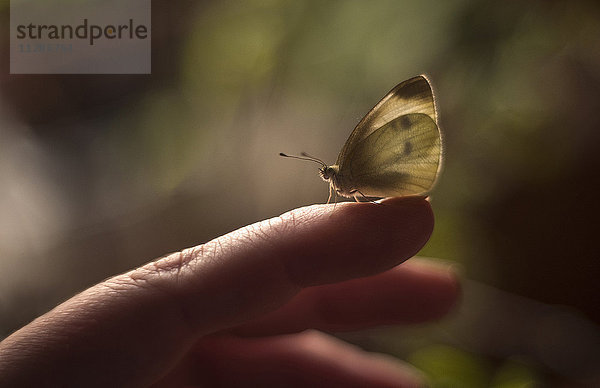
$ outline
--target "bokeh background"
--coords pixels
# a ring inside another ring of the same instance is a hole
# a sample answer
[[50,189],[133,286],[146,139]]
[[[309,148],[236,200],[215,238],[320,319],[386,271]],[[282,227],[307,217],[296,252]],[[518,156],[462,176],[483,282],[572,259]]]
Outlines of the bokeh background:
[[306,151],[332,163],[355,124],[395,83],[426,72],[434,85],[446,148],[445,171],[432,197],[437,229],[421,255],[456,262],[464,275],[464,296],[460,309],[441,322],[420,327],[376,329],[341,335],[366,349],[394,354],[424,370],[435,387],[600,387],[600,271],[598,242],[600,215],[600,5],[593,1],[327,1],[309,0],[225,1],[153,0],[153,64],[151,76],[8,75],[8,0],[0,0],[1,43],[0,103],[0,339],[89,285],[169,252],[192,246],[237,228],[300,206],[327,201],[328,187],[317,177],[315,165],[279,158],[277,153]]

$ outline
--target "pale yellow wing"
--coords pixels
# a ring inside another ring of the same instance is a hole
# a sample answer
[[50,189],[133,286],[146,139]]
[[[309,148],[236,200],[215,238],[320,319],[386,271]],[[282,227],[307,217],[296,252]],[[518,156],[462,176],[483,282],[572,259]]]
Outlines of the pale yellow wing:
[[425,76],[421,75],[402,82],[392,89],[375,107],[371,109],[355,128],[346,142],[339,155],[336,164],[341,165],[346,157],[358,144],[384,125],[401,116],[413,113],[421,113],[429,116],[435,122],[437,122],[433,93],[430,85]]
[[343,161],[339,168],[340,179],[348,183],[348,190],[358,190],[363,196],[383,197],[413,195],[426,195],[433,187],[441,167],[442,155],[442,144],[440,131],[436,123],[429,114],[413,113],[397,117],[373,132],[363,140],[357,143]]

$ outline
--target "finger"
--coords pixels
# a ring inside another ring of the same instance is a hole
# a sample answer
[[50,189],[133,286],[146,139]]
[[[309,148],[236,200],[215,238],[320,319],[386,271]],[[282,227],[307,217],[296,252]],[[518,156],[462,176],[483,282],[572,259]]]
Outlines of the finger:
[[303,290],[286,304],[277,310],[232,330],[235,334],[248,336],[281,334],[298,332],[311,328],[327,331],[345,331],[390,324],[405,324],[425,322],[442,317],[452,309],[460,296],[460,286],[453,266],[431,263],[433,261],[415,258],[403,264],[383,273],[372,276],[329,285],[311,287]]
[[254,339],[243,339],[231,337],[206,339],[194,349],[193,364],[195,368],[195,383],[204,386],[233,387],[249,386],[266,387],[374,387],[422,387],[421,377],[416,370],[388,356],[366,352],[354,346],[318,332],[309,331],[300,334]]
[[[128,273],[114,277],[87,290],[0,342],[0,370],[5,366],[6,375],[18,383],[33,383],[41,380],[50,385],[87,385],[91,379],[99,386],[146,384],[167,371],[177,362],[193,342],[202,335],[229,327],[281,306],[303,287],[340,281],[374,274],[391,268],[415,254],[426,242],[433,228],[433,216],[428,202],[422,199],[389,199],[384,206],[376,204],[338,204],[333,211],[333,206],[314,206],[295,210],[279,217],[243,228],[205,244],[164,258]],[[36,368],[36,375],[20,372]],[[68,381],[51,379],[68,376]]]
[[429,202],[416,198],[395,198],[380,204],[338,204],[334,211],[332,206],[314,206],[293,211],[276,218],[246,227],[205,244],[168,257],[131,273],[129,277],[148,288],[157,291],[179,308],[186,324],[200,335],[221,330],[280,307],[306,286],[329,284],[354,278],[373,275],[392,268],[415,254],[427,241],[434,225]]

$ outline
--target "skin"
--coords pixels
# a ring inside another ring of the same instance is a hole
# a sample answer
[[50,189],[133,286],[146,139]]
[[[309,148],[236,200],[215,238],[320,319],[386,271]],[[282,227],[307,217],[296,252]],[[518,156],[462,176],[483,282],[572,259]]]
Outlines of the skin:
[[424,385],[418,372],[390,357],[369,353],[322,333],[359,329],[382,325],[426,322],[444,316],[455,304],[460,293],[457,278],[452,268],[415,259],[399,265],[418,252],[428,239],[433,229],[433,213],[428,202],[421,198],[393,198],[380,203],[345,203],[313,206],[294,210],[279,217],[248,226],[196,247],[172,254],[131,271],[111,278],[80,293],[11,335],[0,343],[0,387],[26,386],[229,387],[251,386],[262,387],[416,387]]

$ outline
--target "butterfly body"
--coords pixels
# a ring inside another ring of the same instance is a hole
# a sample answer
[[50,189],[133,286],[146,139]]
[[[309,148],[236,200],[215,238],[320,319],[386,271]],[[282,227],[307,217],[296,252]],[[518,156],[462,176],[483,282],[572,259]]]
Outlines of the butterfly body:
[[301,159],[307,159],[320,164],[319,175],[330,184],[330,200],[332,191],[341,196],[355,198],[359,195],[366,197],[381,197],[419,195],[427,195],[434,186],[441,170],[442,160],[442,138],[438,125],[432,89],[426,77],[421,75],[402,82],[390,91],[359,123],[352,132],[341,151],[335,164],[330,166],[318,159],[303,153]]

